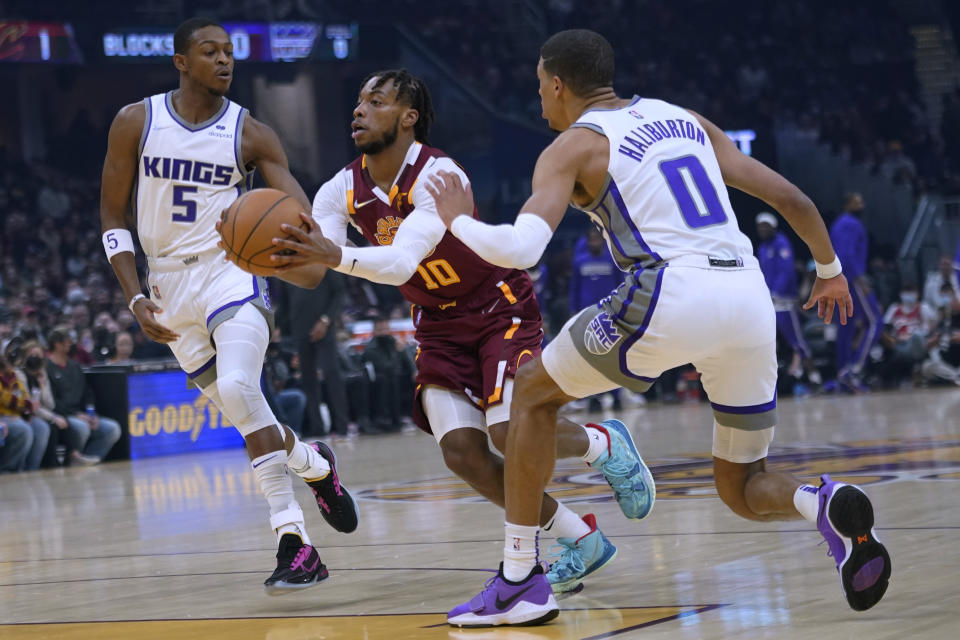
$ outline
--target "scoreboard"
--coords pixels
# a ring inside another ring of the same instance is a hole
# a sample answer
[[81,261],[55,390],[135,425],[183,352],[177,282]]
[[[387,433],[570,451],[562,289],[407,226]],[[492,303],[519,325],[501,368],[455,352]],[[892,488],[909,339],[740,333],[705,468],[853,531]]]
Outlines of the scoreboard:
[[54,22],[39,22],[4,20],[0,19],[0,62],[25,62],[29,63],[40,62],[69,63],[74,64],[83,62],[83,58],[75,40],[72,26],[68,23]]

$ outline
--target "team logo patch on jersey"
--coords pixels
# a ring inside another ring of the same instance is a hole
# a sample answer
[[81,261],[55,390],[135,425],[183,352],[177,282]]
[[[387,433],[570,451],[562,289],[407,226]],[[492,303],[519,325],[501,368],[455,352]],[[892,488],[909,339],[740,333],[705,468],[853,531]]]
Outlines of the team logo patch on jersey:
[[585,330],[584,335],[584,344],[588,351],[593,354],[599,356],[609,353],[622,336],[618,331],[616,325],[606,312],[601,312],[591,321]]
[[391,245],[397,232],[397,230],[403,219],[396,216],[387,216],[377,220],[377,228],[376,239],[380,245]]

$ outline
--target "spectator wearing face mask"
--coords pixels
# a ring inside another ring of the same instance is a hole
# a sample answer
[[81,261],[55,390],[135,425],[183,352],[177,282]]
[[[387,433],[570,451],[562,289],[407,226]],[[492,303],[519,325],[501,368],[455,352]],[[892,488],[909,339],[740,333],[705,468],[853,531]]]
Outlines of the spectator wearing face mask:
[[68,327],[61,326],[53,329],[48,338],[50,349],[47,370],[55,402],[55,413],[64,416],[69,424],[72,441],[67,443],[70,463],[87,465],[100,463],[120,437],[120,426],[116,421],[96,414],[93,405],[93,396],[86,382],[85,375],[78,364],[68,356],[74,344]]
[[46,354],[42,345],[36,341],[28,341],[23,345],[22,375],[21,379],[35,403],[35,411],[37,416],[47,422],[51,428],[46,451],[40,465],[46,467],[58,466],[59,462],[56,455],[57,445],[78,439],[81,435],[66,433],[71,428],[66,418],[54,412],[55,402],[46,367]]
[[887,379],[897,378],[910,373],[916,365],[926,359],[929,352],[938,342],[939,337],[936,331],[937,315],[933,309],[924,303],[920,302],[917,287],[912,283],[907,283],[901,288],[900,301],[889,306],[884,318],[885,329],[882,335],[882,342],[887,351],[884,367]]

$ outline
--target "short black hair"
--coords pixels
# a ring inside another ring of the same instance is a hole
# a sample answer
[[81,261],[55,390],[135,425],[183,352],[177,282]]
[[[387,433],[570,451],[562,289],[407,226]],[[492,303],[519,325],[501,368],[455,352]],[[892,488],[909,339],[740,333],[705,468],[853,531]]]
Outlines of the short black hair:
[[194,17],[188,19],[179,25],[175,31],[174,36],[174,53],[183,55],[187,54],[192,36],[198,30],[210,26],[215,26],[226,31],[223,25],[211,19],[200,17]]
[[70,339],[70,327],[66,325],[58,325],[52,329],[48,335],[47,342],[51,348],[60,343]]
[[596,89],[612,86],[614,73],[614,52],[609,42],[599,33],[585,29],[573,29],[559,32],[550,37],[543,45],[540,52],[544,68],[547,72],[560,78],[574,94],[582,96]]
[[397,90],[397,100],[416,110],[419,116],[414,128],[415,140],[423,144],[429,144],[429,132],[435,117],[431,95],[425,82],[420,78],[412,75],[405,69],[392,69],[373,72],[363,79],[362,88],[373,78],[378,78],[373,89],[380,89],[387,81],[392,80]]

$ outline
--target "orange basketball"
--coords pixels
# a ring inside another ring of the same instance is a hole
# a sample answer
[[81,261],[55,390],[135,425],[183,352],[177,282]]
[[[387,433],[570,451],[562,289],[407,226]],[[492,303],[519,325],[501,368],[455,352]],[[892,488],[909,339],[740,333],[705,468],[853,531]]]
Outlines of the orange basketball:
[[256,276],[272,276],[277,265],[269,259],[272,254],[284,252],[272,244],[272,239],[289,237],[281,229],[281,224],[289,224],[306,230],[307,226],[299,216],[304,207],[293,197],[277,189],[265,188],[252,190],[240,196],[228,209],[221,226],[221,235],[229,257],[235,258],[240,267]]

